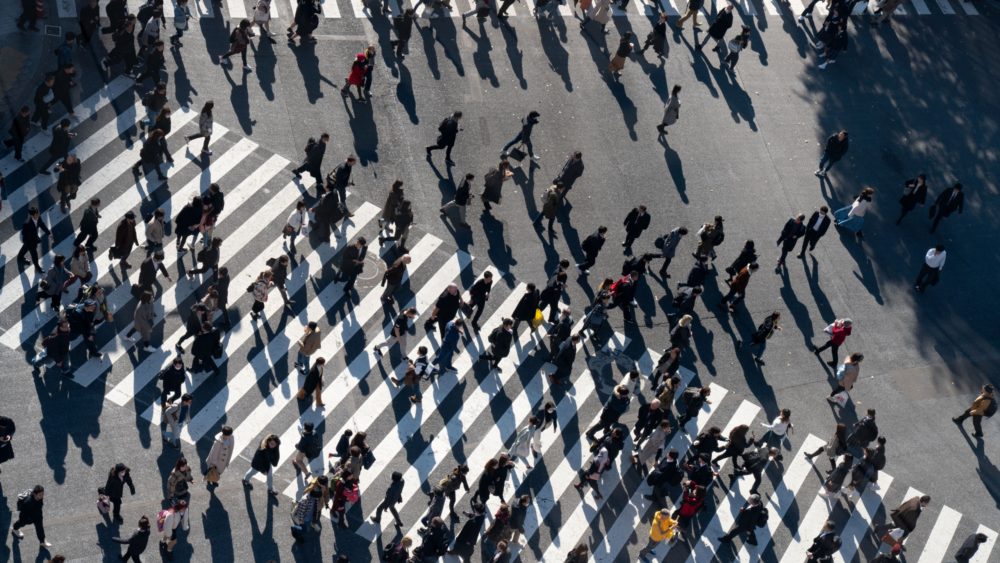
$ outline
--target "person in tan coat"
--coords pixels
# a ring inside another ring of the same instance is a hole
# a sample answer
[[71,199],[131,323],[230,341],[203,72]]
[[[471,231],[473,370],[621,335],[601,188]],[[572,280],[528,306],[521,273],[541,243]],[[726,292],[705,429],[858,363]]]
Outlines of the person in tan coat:
[[746,289],[748,285],[751,275],[759,269],[759,265],[755,261],[742,268],[733,279],[730,285],[729,292],[723,297],[718,306],[721,309],[725,307],[728,302],[728,309],[731,314],[736,313],[736,305],[744,299]]
[[853,353],[839,368],[836,375],[838,382],[837,387],[833,389],[827,398],[828,402],[832,403],[836,402],[835,395],[844,392],[850,392],[857,380],[860,372],[860,365],[864,358],[864,355],[860,353]]
[[892,521],[895,526],[904,530],[904,538],[914,530],[919,517],[925,507],[929,505],[931,498],[928,494],[919,497],[915,496],[905,501],[897,508],[891,511],[890,516]]
[[981,388],[981,392],[976,398],[970,407],[963,412],[960,416],[952,418],[953,422],[960,425],[971,416],[973,421],[974,432],[973,437],[982,438],[983,434],[981,423],[983,415],[992,416],[990,413],[995,412],[996,408],[994,394],[994,387],[990,384],[986,384]]
[[310,321],[305,328],[303,334],[298,341],[299,348],[296,361],[294,365],[299,370],[300,374],[305,375],[309,369],[309,357],[319,350],[322,340],[321,331],[316,322]]
[[221,433],[216,436],[213,444],[205,463],[209,468],[205,478],[206,483],[211,486],[217,486],[221,476],[227,468],[232,458],[235,445],[235,441],[233,435],[233,428],[227,425],[222,428]]

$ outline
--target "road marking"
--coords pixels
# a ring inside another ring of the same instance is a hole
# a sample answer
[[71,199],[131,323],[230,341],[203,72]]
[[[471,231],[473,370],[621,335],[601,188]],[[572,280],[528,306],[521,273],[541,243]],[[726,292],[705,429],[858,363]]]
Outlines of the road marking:
[[932,529],[917,563],[941,563],[946,556],[949,545],[957,529],[962,516],[959,512],[947,506],[943,506],[939,515]]

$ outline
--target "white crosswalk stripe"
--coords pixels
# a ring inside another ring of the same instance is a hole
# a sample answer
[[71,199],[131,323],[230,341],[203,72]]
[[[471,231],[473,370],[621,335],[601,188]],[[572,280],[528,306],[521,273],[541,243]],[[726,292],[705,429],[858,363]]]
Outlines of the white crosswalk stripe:
[[[429,234],[415,235],[406,276],[410,294],[390,310],[380,302],[381,289],[370,280],[357,289],[359,299],[340,316],[333,312],[347,301],[342,284],[325,279],[324,270],[355,237],[373,234],[379,207],[361,201],[351,217],[336,227],[330,244],[298,243],[286,290],[297,300],[286,312],[278,294],[267,301],[261,322],[239,318],[224,337],[222,355],[214,361],[225,375],[194,374],[183,389],[196,397],[191,420],[180,435],[185,443],[205,445],[223,423],[234,427],[239,466],[262,437],[277,430],[282,442],[275,489],[295,499],[305,485],[288,465],[301,425],[308,422],[323,430],[324,452],[311,463],[318,474],[344,430],[367,431],[376,461],[362,473],[363,503],[348,518],[355,534],[373,544],[393,523],[369,521],[391,470],[404,473],[403,516],[413,538],[425,508],[424,491],[458,462],[469,464],[469,482],[478,481],[487,460],[507,450],[514,434],[547,396],[555,400],[558,431],[541,435],[541,456],[530,469],[518,460],[504,497],[531,491],[534,498],[526,520],[522,560],[560,561],[571,547],[585,542],[592,546],[593,561],[633,561],[648,532],[651,503],[643,497],[651,490],[629,462],[632,437],[601,483],[602,500],[569,489],[590,457],[584,431],[594,422],[607,386],[615,382],[599,366],[618,366],[618,354],[633,344],[623,335],[613,333],[607,346],[597,351],[588,341],[580,345],[572,388],[564,394],[553,393],[532,351],[546,346],[547,322],[534,334],[524,328],[499,372],[485,373],[476,366],[490,330],[511,314],[525,288],[521,280],[495,284],[481,333],[474,333],[453,360],[455,370],[436,377],[415,407],[398,409],[401,389],[383,379],[386,372],[402,377],[404,364],[388,365],[393,352],[377,359],[370,346],[388,336],[394,312],[413,305],[425,319],[442,289],[454,280],[465,290],[487,269],[499,280],[507,276]],[[216,123],[212,144],[216,154],[210,159],[194,158],[185,148],[175,147],[166,183],[144,177],[137,181],[126,172],[138,158],[139,143],[125,143],[142,110],[120,82],[113,82],[78,107],[80,137],[74,142],[87,170],[78,199],[102,198],[99,244],[107,245],[121,216],[128,211],[164,208],[172,217],[182,205],[217,181],[226,195],[226,206],[215,229],[223,242],[223,265],[233,264],[230,306],[246,311],[248,298],[241,290],[264,268],[263,259],[284,253],[280,230],[286,214],[298,199],[309,198],[303,185],[280,178],[290,162]],[[701,512],[690,543],[660,544],[652,553],[654,560],[698,562],[719,559],[754,562],[770,550],[782,562],[799,562],[825,522],[832,517],[845,544],[835,560],[850,562],[876,541],[873,528],[892,507],[883,505],[894,480],[882,471],[877,488],[870,486],[854,501],[817,495],[824,473],[802,455],[822,447],[823,440],[807,434],[782,463],[767,466],[776,481],[762,480],[760,493],[771,514],[766,526],[757,530],[758,547],[738,544],[720,546],[716,538],[727,531],[748,495],[753,476],[715,480],[715,508]],[[85,361],[75,369],[75,383],[85,387],[107,376],[107,398],[112,404],[133,409],[155,429],[161,408],[153,390],[156,377],[176,353],[173,346],[185,332],[183,317],[203,283],[164,279],[155,323],[163,335],[161,349],[146,354],[124,338],[132,326],[131,275],[119,281],[105,252],[98,252],[90,266],[105,288],[116,320],[99,328],[102,361]],[[934,505],[908,541],[908,556],[919,563],[945,562],[978,523],[952,507]],[[322,324],[324,337],[317,355],[332,359],[324,386],[325,409],[294,400],[302,377],[291,365],[301,327],[312,319]],[[14,272],[4,276],[0,310],[15,319],[0,341],[10,348],[24,347],[52,323],[53,315],[32,309],[16,314],[17,305],[33,295],[34,279]],[[686,452],[694,436],[713,422],[728,429],[753,422],[762,409],[750,400],[735,400],[730,391],[712,382],[712,402],[664,447]],[[59,238],[42,261],[50,265],[53,253],[71,253],[70,217],[43,198],[46,221],[59,229]],[[55,179],[34,177],[12,187],[10,205],[21,211],[51,187]],[[194,132],[197,114],[185,108],[174,113],[172,136]],[[989,539],[972,561],[986,563],[995,549],[996,531],[978,526]],[[182,274],[189,262],[168,244],[164,265]],[[422,345],[434,352],[440,341],[436,330],[409,341],[410,351]],[[647,375],[659,356],[647,349],[635,363]],[[397,252],[391,244],[369,255],[380,266]],[[4,255],[12,256],[20,245],[15,233],[0,243]],[[33,136],[25,151],[44,152],[45,141]],[[0,160],[15,175],[25,171],[7,155]],[[695,372],[681,368],[682,386],[694,383]],[[289,14],[291,4],[281,1],[278,14]],[[136,224],[140,242],[144,240],[145,224]],[[921,494],[911,486],[902,499]],[[794,525],[790,539],[781,529]],[[379,423],[391,419],[391,431]],[[460,503],[470,494],[458,491]],[[272,321],[281,315],[280,330]]]

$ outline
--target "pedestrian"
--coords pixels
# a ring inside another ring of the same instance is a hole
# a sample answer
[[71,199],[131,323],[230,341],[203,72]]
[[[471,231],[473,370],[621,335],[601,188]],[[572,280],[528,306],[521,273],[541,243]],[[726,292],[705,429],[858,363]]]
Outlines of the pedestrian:
[[[642,475],[648,474],[648,462],[652,459],[654,463],[658,462],[662,454],[667,438],[671,431],[670,421],[662,417],[652,430],[648,424],[642,431],[643,433],[635,443],[635,447],[640,449],[633,453],[632,460],[633,464],[637,466]],[[653,412],[664,412],[657,406],[652,408]],[[658,403],[658,399],[653,401]],[[642,440],[648,440],[643,443]]]
[[603,498],[599,490],[600,481],[601,475],[611,467],[611,459],[607,447],[601,446],[591,461],[587,469],[582,472],[580,481],[572,486],[582,493],[582,489],[585,483],[590,486],[596,499]]
[[[191,282],[195,282],[195,276],[211,271],[215,274],[219,267],[222,239],[217,237],[212,237],[210,247],[199,250],[196,254],[196,260],[201,265],[186,272],[188,278]],[[286,307],[290,303],[294,303],[287,300],[287,295],[282,284],[281,288],[283,297],[286,297]],[[287,262],[288,256],[283,254],[279,260],[283,259]]]
[[670,340],[671,346],[676,347],[683,351],[690,345],[691,331],[690,325],[693,321],[693,317],[688,313],[679,318],[678,322],[670,332]]
[[567,553],[564,563],[587,563],[589,560],[589,547],[585,544],[579,544]]
[[656,22],[651,30],[647,35],[644,43],[639,52],[642,56],[648,48],[652,47],[659,58],[661,62],[669,56],[669,43],[666,36],[668,16],[666,12],[660,12]]
[[22,30],[28,29],[32,31],[39,31],[36,23],[38,19],[38,9],[35,0],[21,0],[21,13],[16,21],[16,26]]
[[424,324],[425,331],[430,332],[437,323],[442,337],[444,336],[446,325],[457,316],[458,312],[465,304],[456,283],[450,283],[446,288],[439,296],[435,303],[430,316]]
[[168,477],[167,484],[167,500],[172,504],[177,504],[177,502],[182,500],[188,502],[190,501],[189,485],[195,482],[192,474],[192,470],[185,457],[181,456],[176,462]]
[[837,368],[836,377],[838,384],[831,392],[827,399],[828,402],[843,407],[848,399],[848,394],[852,389],[858,378],[860,370],[860,364],[864,359],[864,355],[860,353],[852,353],[846,361]]
[[412,8],[407,8],[399,15],[393,17],[393,28],[396,35],[396,39],[389,42],[395,49],[395,56],[400,63],[405,59],[405,55],[408,51],[408,43],[412,34],[412,28],[414,24],[415,12]]
[[730,40],[727,44],[728,52],[723,60],[723,65],[728,65],[728,71],[734,71],[739,59],[740,52],[748,48],[750,37],[750,28],[744,24],[739,34]]
[[227,425],[223,425],[220,433],[216,435],[209,453],[205,460],[205,464],[208,468],[205,476],[206,485],[213,489],[218,486],[221,476],[228,467],[233,455],[235,444],[235,439],[233,436],[233,428]]
[[899,217],[896,221],[896,225],[899,225],[905,216],[919,205],[923,207],[926,201],[928,189],[926,183],[926,175],[921,173],[915,178],[907,180],[904,184],[903,193],[899,200],[901,209]]
[[142,104],[145,108],[146,112],[146,118],[139,123],[140,129],[144,131],[148,129],[150,133],[155,127],[156,120],[163,108],[167,107],[168,100],[166,83],[158,80],[153,89],[142,97]]
[[968,563],[975,555],[981,545],[988,542],[989,538],[986,534],[977,532],[968,536],[959,548],[954,557],[958,563]]
[[496,327],[489,335],[487,339],[490,345],[487,351],[479,356],[478,361],[489,361],[491,370],[496,370],[499,374],[502,370],[498,365],[509,353],[513,344],[514,334],[513,328],[515,321],[509,318],[504,318],[501,323],[501,326]]
[[176,343],[175,347],[179,354],[182,354],[184,349],[183,342],[188,338],[193,338],[200,332],[203,322],[209,319],[206,304],[198,302],[191,305],[190,313],[185,321],[185,332]]
[[878,438],[879,432],[876,420],[876,410],[872,408],[868,408],[865,417],[855,423],[852,427],[851,433],[847,436],[847,442],[848,446],[860,448],[867,448],[870,443]]
[[159,129],[153,129],[144,141],[140,153],[140,158],[132,167],[132,174],[137,179],[142,174],[148,174],[147,167],[151,167],[155,170],[160,181],[166,181],[167,177],[162,171],[160,167],[161,161],[164,157],[170,157],[165,151],[164,138],[164,132]]
[[299,0],[293,18],[293,24],[288,28],[287,32],[289,44],[293,44],[296,37],[300,37],[300,45],[307,43],[315,43],[316,39],[312,35],[313,31],[319,26],[319,19],[318,15],[321,11],[321,7],[319,3],[314,0]]
[[436,560],[446,554],[448,547],[452,541],[452,533],[445,525],[444,521],[439,517],[433,517],[426,528],[420,528],[417,533],[422,536],[422,540],[421,545],[414,550],[414,557],[421,561],[429,561]]
[[395,223],[397,213],[402,202],[405,198],[404,195],[403,182],[397,178],[392,184],[389,189],[378,220],[380,235],[384,234],[388,235],[392,232],[388,226]]
[[39,284],[39,290],[35,296],[36,306],[46,299],[50,300],[52,311],[58,313],[60,309],[61,302],[63,294],[68,292],[68,287],[78,279],[66,266],[65,261],[65,257],[60,254],[56,254],[53,258],[53,262],[42,281]]
[[425,148],[428,160],[430,160],[432,151],[440,149],[445,149],[445,163],[451,165],[455,165],[450,156],[456,142],[458,132],[462,131],[459,122],[462,117],[462,111],[456,111],[442,121],[439,125],[438,129],[439,135],[434,145],[430,145]]
[[[146,78],[152,78],[158,83],[166,68],[164,55],[165,43],[161,40],[156,40],[147,51],[145,61],[142,72],[135,77],[135,81],[137,85],[142,84]],[[154,19],[153,22],[158,21]]]
[[837,9],[831,11],[831,15],[824,24],[824,26],[817,34],[818,42],[816,47],[822,49],[820,56],[822,62],[816,66],[819,69],[824,71],[828,64],[835,62],[840,53],[847,49],[849,38],[847,31],[847,18],[840,15]]
[[941,220],[949,216],[956,211],[961,215],[964,210],[964,195],[963,188],[961,183],[956,183],[951,187],[943,191],[936,199],[931,209],[930,214],[933,220],[930,232],[935,232]]
[[188,29],[190,20],[193,18],[188,4],[188,0],[176,0],[176,5],[174,9],[174,19],[173,23],[175,32],[169,39],[172,46],[179,48],[183,46],[180,40]]
[[267,39],[269,43],[274,44],[278,43],[272,37],[277,34],[271,32],[269,25],[271,18],[270,8],[271,0],[257,0],[254,7],[253,22],[259,27],[262,40]]
[[541,159],[534,154],[531,139],[533,128],[539,122],[540,112],[532,110],[525,117],[521,119],[521,129],[510,141],[505,144],[501,150],[501,158],[506,160],[510,149],[519,143],[524,145],[527,149],[527,154],[534,162]]
[[923,510],[929,505],[931,498],[928,494],[921,496],[915,496],[905,501],[895,509],[890,512],[890,518],[895,526],[904,530],[903,538],[912,533]]
[[770,424],[765,423],[761,423],[762,426],[768,429],[767,433],[759,440],[755,442],[756,445],[767,444],[771,445],[777,442],[778,445],[794,432],[794,427],[790,421],[791,415],[791,409],[783,408]]
[[589,274],[589,269],[594,266],[598,255],[605,242],[608,230],[606,226],[601,225],[595,232],[586,237],[580,245],[585,257],[584,261],[575,265],[581,275],[585,275]]
[[775,273],[780,273],[782,268],[785,264],[785,259],[788,253],[793,251],[798,242],[798,239],[804,237],[807,229],[804,223],[805,218],[805,214],[800,214],[795,217],[789,219],[786,223],[777,241],[777,245],[781,247],[781,254],[777,261],[775,269]]
[[626,31],[621,37],[614,56],[609,63],[607,68],[616,82],[621,75],[621,71],[624,67],[626,59],[630,56],[633,50],[633,35],[630,31]]
[[715,41],[715,45],[712,50],[718,53],[725,47],[724,39],[725,35],[732,26],[734,21],[733,11],[734,7],[732,4],[727,4],[722,10],[718,12],[712,23],[708,28],[705,39],[701,42],[697,44],[697,48],[700,52],[710,39]]
[[354,86],[357,92],[357,100],[363,103],[362,87],[364,86],[367,58],[365,53],[357,53],[350,69],[348,76],[345,78],[344,85],[341,89],[341,95],[345,96],[349,95],[349,87]]
[[16,507],[19,516],[12,526],[12,533],[18,541],[24,539],[24,535],[19,529],[30,524],[34,526],[41,547],[52,547],[51,543],[47,541],[43,523],[43,514],[45,491],[43,485],[35,485],[32,489],[24,491],[17,496]]
[[532,470],[531,459],[536,458],[541,455],[541,443],[539,434],[542,421],[535,416],[529,416],[527,425],[516,433],[515,438],[508,451],[508,456],[515,462],[519,459],[523,460],[527,469]]
[[282,230],[283,247],[287,248],[290,255],[294,256],[295,252],[295,240],[297,236],[302,235],[304,236],[308,234],[309,220],[309,215],[304,200],[298,200],[294,210],[288,215],[285,225]]
[[442,373],[446,371],[456,371],[452,364],[452,358],[457,349],[460,340],[465,335],[464,322],[462,318],[457,318],[446,323],[443,333],[441,343],[433,360],[432,363],[438,366],[438,368]]
[[14,157],[17,162],[26,162],[22,156],[23,152],[23,148],[31,129],[31,111],[29,106],[26,105],[21,107],[12,122],[9,131],[11,138],[4,141],[5,146],[14,148]]
[[649,227],[650,221],[650,217],[645,205],[640,205],[631,210],[626,217],[623,223],[626,231],[626,237],[622,244],[626,250],[625,254],[630,254],[632,245],[637,238]]
[[407,252],[407,242],[411,227],[414,223],[414,214],[412,208],[412,203],[408,200],[404,199],[401,203],[395,218],[394,231],[391,235],[379,236],[379,245],[381,246],[390,241],[394,241],[396,248],[401,252]]
[[553,180],[553,184],[558,183],[562,183],[565,188],[562,196],[564,200],[577,180],[582,176],[585,169],[585,165],[582,159],[582,151],[574,151],[566,160],[557,176]]
[[830,225],[831,221],[828,211],[828,207],[824,205],[814,212],[805,223],[805,232],[803,236],[803,243],[798,258],[804,258],[807,246],[811,254],[814,250],[817,243],[826,233]]
[[555,367],[554,371],[548,374],[550,385],[563,384],[571,384],[570,378],[572,371],[572,367],[575,360],[580,337],[575,334],[568,340],[563,342],[555,353],[555,357],[553,363]]
[[72,338],[69,322],[61,318],[52,333],[41,340],[43,350],[30,361],[34,368],[33,373],[37,375],[39,368],[50,361],[61,368],[63,376],[72,378],[69,354],[70,343]]
[[538,310],[543,311],[547,308],[549,308],[548,321],[551,325],[557,323],[559,315],[559,303],[565,290],[568,277],[565,272],[559,272],[547,282],[546,286],[539,295],[539,299]]
[[76,137],[77,133],[70,131],[71,120],[64,118],[52,129],[51,133],[52,139],[48,148],[49,157],[45,164],[38,169],[38,173],[42,175],[51,175],[48,167],[66,158],[70,152],[72,139]]
[[692,18],[694,28],[700,28],[698,21],[698,15],[704,5],[704,0],[689,0],[686,7],[684,14],[675,22],[675,26],[679,29],[683,29],[683,24],[687,19]]
[[179,449],[180,447],[180,434],[185,423],[189,420],[191,413],[191,406],[193,402],[193,397],[186,393],[181,396],[179,403],[173,402],[164,403],[162,410],[162,420],[169,426],[169,430],[163,431],[163,439],[167,444]]
[[669,509],[663,508],[654,514],[652,521],[647,544],[640,550],[639,555],[640,559],[646,560],[655,547],[665,540],[670,544],[676,543],[679,535],[678,529],[678,520],[671,518]]
[[177,542],[177,528],[180,527],[186,532],[190,530],[188,510],[188,502],[184,500],[180,500],[171,507],[161,510],[157,516],[157,528],[163,533],[159,543],[160,547],[165,559],[169,561],[173,561],[173,551]]
[[619,384],[614,388],[613,392],[603,407],[597,422],[585,431],[584,435],[591,442],[597,441],[596,435],[599,430],[603,435],[608,434],[613,426],[617,425],[620,418],[628,409],[631,399],[631,395],[625,385]]
[[810,344],[811,351],[818,356],[823,351],[831,348],[832,360],[826,363],[831,367],[837,367],[838,363],[838,350],[852,333],[853,321],[849,318],[843,318],[837,319],[824,328],[824,333],[829,334],[829,340],[823,345],[819,347]]
[[55,83],[55,74],[47,74],[40,85],[36,88],[33,99],[34,107],[34,111],[30,119],[31,123],[38,125],[43,132],[47,132],[49,121],[51,108],[55,102],[55,96],[52,89]]
[[981,423],[984,416],[988,418],[992,417],[997,411],[997,407],[996,400],[994,396],[994,388],[992,384],[986,384],[982,386],[980,394],[975,398],[970,407],[965,410],[961,415],[952,418],[952,421],[960,425],[968,418],[972,417],[974,432],[972,436],[978,438],[983,438],[983,433]]
[[492,271],[486,269],[480,279],[475,282],[469,291],[469,300],[466,302],[468,307],[465,312],[471,313],[474,309],[476,313],[471,316],[471,325],[478,334],[480,327],[478,322],[484,310],[485,305],[489,298],[493,283],[493,276]]
[[[133,250],[138,244],[137,234],[135,224],[135,214],[129,210],[116,228],[115,239],[114,245],[109,248],[109,260],[115,259],[119,259],[119,265],[122,272],[133,267],[127,260]],[[168,275],[164,269],[164,275]]]
[[472,229],[466,220],[466,209],[471,196],[471,183],[475,176],[474,174],[468,173],[456,189],[453,199],[440,208],[441,217],[446,217],[451,210],[455,210],[459,219],[458,226],[467,229]]
[[513,173],[510,169],[510,164],[506,157],[502,157],[497,166],[489,170],[484,176],[484,190],[480,197],[484,207],[484,213],[488,212],[492,209],[491,204],[500,204],[502,200],[502,189],[503,183],[513,177]]
[[315,405],[317,409],[321,409],[325,406],[322,400],[322,379],[325,368],[326,359],[320,356],[306,374],[302,386],[298,391],[296,397],[300,400],[304,400],[311,395],[315,395]]
[[536,329],[533,323],[540,300],[540,293],[536,288],[535,283],[528,283],[525,289],[525,293],[520,298],[512,313],[513,321],[512,330],[516,334],[521,322],[528,322],[533,333]]
[[680,104],[678,95],[681,90],[681,85],[675,84],[671,90],[671,94],[664,106],[663,113],[660,124],[656,126],[660,137],[668,135],[666,128],[676,123],[679,118],[679,112]]
[[836,466],[835,460],[848,452],[847,435],[847,429],[845,424],[841,423],[837,423],[832,438],[822,447],[813,452],[808,452],[804,454],[807,459],[811,460],[822,453],[826,454],[829,460],[832,469],[826,473],[830,473]]
[[263,439],[255,452],[251,461],[251,466],[244,475],[242,481],[245,488],[252,489],[253,487],[249,480],[254,475],[258,473],[265,474],[269,496],[277,497],[279,493],[273,487],[273,473],[272,468],[277,467],[279,459],[279,451],[280,441],[279,437],[273,434],[270,434]]
[[833,563],[833,555],[839,551],[842,544],[842,539],[835,533],[836,527],[836,522],[829,520],[825,522],[823,529],[818,536],[816,536],[807,551],[809,561],[815,563]]
[[380,297],[381,303],[391,305],[395,303],[394,294],[402,283],[406,270],[407,265],[411,263],[412,260],[409,254],[404,254],[396,259],[385,271],[380,284],[386,288]]
[[732,526],[726,534],[717,538],[720,543],[727,543],[731,542],[733,538],[747,534],[747,543],[752,546],[757,546],[757,541],[755,530],[756,528],[765,526],[768,518],[768,511],[762,504],[759,494],[751,494],[744,505],[736,515]]
[[274,286],[271,270],[265,270],[260,273],[255,281],[251,284],[250,289],[253,296],[254,302],[251,309],[250,316],[252,320],[259,320],[267,302],[270,289]]
[[292,463],[297,475],[304,474],[304,480],[308,480],[312,473],[309,471],[310,463],[322,453],[322,438],[314,432],[314,424],[311,422],[305,422],[300,431],[300,437],[298,441],[294,446],[295,452]]
[[[562,343],[571,338],[574,321],[569,307],[565,307],[560,312],[558,317],[554,322],[552,327],[549,332],[548,360],[550,360],[554,358]],[[529,355],[534,356],[538,349],[535,347]]]
[[[108,56],[102,59],[101,63],[106,72],[110,74],[111,66],[122,62],[124,76],[134,77],[134,70],[137,66],[138,58],[136,47],[136,19],[133,14],[123,15],[125,21],[120,25],[112,25],[112,37],[114,45]],[[120,4],[123,13],[127,9],[124,0]],[[112,8],[110,3],[107,8]]]
[[719,465],[721,461],[727,458],[732,458],[734,471],[740,471],[738,460],[740,455],[752,444],[756,442],[756,438],[751,434],[749,439],[746,434],[750,433],[749,425],[742,424],[733,427],[730,431],[724,448],[721,454],[711,460],[712,465]]
[[766,348],[767,342],[773,335],[777,331],[783,330],[779,323],[780,317],[780,312],[774,311],[764,319],[764,320],[757,328],[752,335],[748,345],[753,355],[754,360],[757,365],[761,366],[766,365],[762,357]]
[[11,439],[16,430],[16,425],[12,419],[6,416],[0,415],[0,465],[15,458]]
[[381,358],[383,354],[381,350],[383,347],[390,348],[395,344],[399,344],[399,353],[404,356],[407,352],[407,335],[409,331],[409,326],[418,316],[417,308],[411,307],[401,311],[396,317],[391,330],[388,336],[383,342],[375,344],[373,349],[373,353],[377,358]]
[[[75,67],[70,59],[58,65],[52,89],[54,95],[55,101],[63,105],[69,117],[74,119],[77,117],[72,103],[71,88],[76,85],[75,79]],[[74,39],[71,31],[67,35],[67,40],[63,45],[71,52],[73,48],[72,43]]]
[[77,303],[67,307],[65,313],[70,325],[72,338],[81,337],[87,350],[87,358],[100,360],[102,355],[98,350],[95,339],[95,322],[97,306],[96,300],[88,299],[81,303]]
[[834,216],[836,220],[836,226],[843,228],[854,233],[857,240],[860,242],[863,238],[862,228],[864,223],[864,217],[871,204],[874,193],[874,189],[870,187],[865,187],[850,206],[844,207],[834,212]]
[[403,522],[395,506],[403,501],[402,493],[405,486],[405,482],[403,478],[403,474],[398,471],[393,471],[390,478],[390,484],[381,503],[377,507],[375,512],[370,518],[374,523],[379,524],[381,520],[381,515],[384,510],[388,510],[394,517],[397,528],[403,528]]
[[837,162],[842,159],[847,152],[849,147],[848,133],[846,129],[838,132],[830,136],[827,140],[823,154],[819,162],[818,168],[814,174],[819,177],[825,177],[832,166]]
[[723,297],[718,306],[720,309],[724,309],[728,303],[728,309],[731,314],[736,314],[736,305],[745,298],[745,292],[751,276],[755,272],[759,269],[758,263],[750,263],[742,268],[733,279],[729,286],[729,291]]
[[202,156],[212,156],[212,151],[208,149],[213,129],[213,116],[214,102],[210,100],[205,102],[199,114],[198,127],[199,131],[197,134],[185,136],[185,143],[189,143],[192,140],[200,138],[203,139],[203,143],[201,153]]
[[267,261],[269,267],[272,275],[271,280],[281,296],[286,309],[290,309],[295,302],[289,299],[286,284],[288,276],[289,258],[286,253],[276,258],[272,258]]
[[874,454],[874,450],[866,447],[862,449],[862,459],[857,462],[851,471],[851,481],[842,492],[846,500],[853,503],[858,495],[859,496],[869,482],[873,481],[878,471],[873,463],[872,458]]
[[[168,282],[173,282],[166,269],[163,264],[164,256],[163,251],[157,251],[140,264],[138,281],[133,290],[133,295],[140,295],[144,292],[153,293],[153,285],[157,284],[156,277],[157,272],[162,273]],[[124,262],[122,267],[127,268],[132,267]]]
[[253,71],[252,67],[248,65],[246,55],[247,48],[250,42],[252,24],[247,19],[243,19],[239,23],[237,28],[233,29],[229,37],[229,48],[226,53],[218,56],[216,60],[220,66],[227,64],[231,65],[230,57],[235,54],[240,54],[243,65],[243,69],[245,73]]
[[873,27],[877,27],[883,23],[888,21],[898,7],[902,4],[902,0],[884,0],[878,4],[878,6],[873,13],[874,19],[872,19],[871,24]]
[[104,489],[113,506],[113,518],[115,523],[120,524],[125,523],[120,513],[124,489],[127,486],[132,496],[135,496],[135,488],[130,473],[130,469],[123,463],[117,463],[109,472]]
[[358,276],[363,270],[364,265],[367,252],[367,240],[363,237],[358,237],[353,245],[349,246],[345,251],[341,261],[341,267],[334,281],[344,281],[344,286],[343,290],[346,294],[351,291]]
[[213,326],[210,320],[204,320],[198,333],[195,337],[192,346],[192,355],[194,359],[192,363],[191,370],[192,374],[204,374],[210,368],[212,371],[212,375],[218,375],[219,369],[213,358],[217,357],[221,358],[223,351],[221,343],[221,332]]
[[150,521],[144,514],[138,521],[137,528],[128,538],[118,537],[112,538],[115,543],[128,546],[126,552],[118,557],[123,561],[127,561],[131,559],[133,563],[141,563],[140,557],[145,551],[147,547],[150,534]]
[[80,247],[84,245],[85,250],[92,251],[96,250],[95,242],[98,236],[98,223],[101,216],[99,210],[101,202],[100,198],[91,198],[89,206],[85,208],[78,229],[78,233],[73,242],[74,247]]

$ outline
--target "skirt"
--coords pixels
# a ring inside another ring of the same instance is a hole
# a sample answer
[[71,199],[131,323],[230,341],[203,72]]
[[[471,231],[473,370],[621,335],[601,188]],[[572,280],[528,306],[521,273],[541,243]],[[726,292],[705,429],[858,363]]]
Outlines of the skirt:
[[864,221],[864,216],[854,216],[848,217],[848,213],[850,212],[851,206],[847,206],[837,210],[834,214],[836,221],[836,226],[847,230],[854,233],[861,231]]

